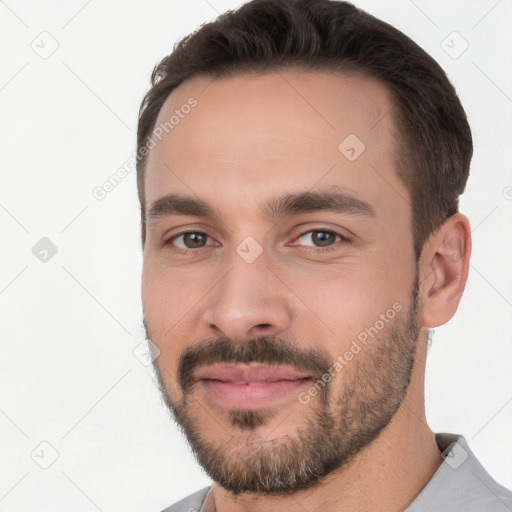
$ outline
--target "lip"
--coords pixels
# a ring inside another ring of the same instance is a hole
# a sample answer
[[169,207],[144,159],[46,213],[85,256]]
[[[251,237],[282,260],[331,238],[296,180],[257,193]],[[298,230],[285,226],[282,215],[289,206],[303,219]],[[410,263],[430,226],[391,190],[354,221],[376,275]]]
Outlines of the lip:
[[310,377],[288,367],[265,366],[261,365],[256,366],[242,365],[215,364],[210,366],[200,368],[195,375],[195,380],[214,380],[233,383],[242,381],[253,382],[272,382],[284,380],[295,380]]
[[216,364],[211,366],[201,368],[197,371],[195,379],[207,395],[208,399],[225,408],[237,408],[252,409],[269,405],[295,391],[309,381],[310,377],[288,367],[253,366],[245,365],[230,365]]

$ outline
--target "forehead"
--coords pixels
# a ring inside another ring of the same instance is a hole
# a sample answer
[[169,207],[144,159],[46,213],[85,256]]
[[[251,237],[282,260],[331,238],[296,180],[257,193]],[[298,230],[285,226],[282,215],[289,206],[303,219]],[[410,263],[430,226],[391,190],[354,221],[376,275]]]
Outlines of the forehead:
[[[147,206],[163,194],[177,191],[204,197],[249,199],[238,206],[249,209],[252,199],[264,192],[290,191],[318,186],[342,185],[361,192],[367,199],[379,201],[384,193],[407,193],[395,174],[392,106],[388,90],[375,80],[363,76],[287,69],[259,74],[246,73],[218,79],[200,76],[187,80],[170,94],[159,113],[155,127],[166,127],[158,137],[153,136],[155,145],[148,155],[145,185]],[[385,181],[392,182],[389,190],[382,189]]]

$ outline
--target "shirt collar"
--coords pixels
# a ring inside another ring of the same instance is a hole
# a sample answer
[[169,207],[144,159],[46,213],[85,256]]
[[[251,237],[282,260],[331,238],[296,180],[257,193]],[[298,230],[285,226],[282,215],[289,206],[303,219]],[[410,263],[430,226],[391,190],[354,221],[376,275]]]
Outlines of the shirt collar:
[[446,433],[436,433],[436,442],[441,452],[444,461],[430,480],[410,505],[405,512],[450,512],[456,510],[463,510],[467,512],[486,510],[511,510],[510,492],[500,485],[488,474],[472,452],[463,436]]
[[[464,437],[460,435],[445,433],[436,433],[435,439],[444,461],[428,483],[404,512],[424,512],[428,511],[447,512],[460,509],[469,512],[473,510],[480,510],[480,503],[494,504],[500,501],[506,506],[510,504],[505,489],[495,482],[480,464],[470,449]],[[198,512],[216,512],[213,492],[213,486],[211,486]]]

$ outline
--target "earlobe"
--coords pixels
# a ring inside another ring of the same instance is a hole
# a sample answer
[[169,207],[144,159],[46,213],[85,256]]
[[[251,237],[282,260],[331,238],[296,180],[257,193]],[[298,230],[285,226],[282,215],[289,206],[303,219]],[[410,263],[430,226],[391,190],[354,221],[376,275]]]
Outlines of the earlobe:
[[464,215],[457,213],[448,219],[432,237],[429,241],[422,256],[423,261],[422,268],[427,269],[422,279],[423,326],[429,328],[436,327],[445,323],[450,320],[456,311],[466,284],[471,250],[471,238],[469,222]]

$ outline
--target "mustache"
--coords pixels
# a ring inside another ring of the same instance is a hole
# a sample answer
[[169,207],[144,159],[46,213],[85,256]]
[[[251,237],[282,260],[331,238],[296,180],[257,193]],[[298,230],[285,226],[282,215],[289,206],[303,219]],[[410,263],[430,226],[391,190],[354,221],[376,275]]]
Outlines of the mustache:
[[231,364],[247,364],[251,362],[256,362],[273,366],[290,366],[309,375],[316,380],[320,378],[328,371],[332,364],[328,352],[321,348],[308,348],[302,349],[285,341],[280,338],[271,336],[262,336],[240,343],[234,343],[229,337],[222,337],[203,342],[197,342],[188,347],[179,358],[177,373],[178,382],[184,394],[188,393],[194,382],[194,370],[199,367],[212,365],[216,363]]

